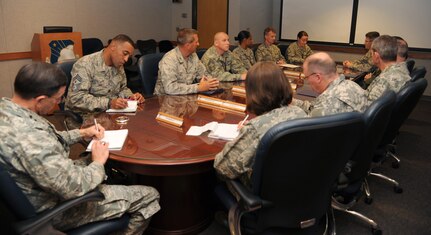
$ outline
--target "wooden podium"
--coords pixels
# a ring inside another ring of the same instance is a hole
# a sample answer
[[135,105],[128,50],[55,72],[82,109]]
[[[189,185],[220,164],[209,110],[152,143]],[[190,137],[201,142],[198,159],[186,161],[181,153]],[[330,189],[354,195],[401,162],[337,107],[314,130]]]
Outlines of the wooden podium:
[[81,32],[72,32],[68,33],[35,33],[32,40],[31,44],[32,58],[35,61],[42,61],[53,64],[57,62],[58,60],[78,58],[82,57],[82,39]]

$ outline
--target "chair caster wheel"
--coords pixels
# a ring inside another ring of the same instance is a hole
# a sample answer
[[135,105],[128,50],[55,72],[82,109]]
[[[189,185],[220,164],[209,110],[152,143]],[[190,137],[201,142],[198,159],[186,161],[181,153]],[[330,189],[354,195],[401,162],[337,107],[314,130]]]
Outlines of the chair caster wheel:
[[378,229],[372,228],[372,234],[375,235],[382,235],[382,230]]
[[397,169],[400,167],[400,163],[396,161],[394,162],[392,162],[392,168]]
[[369,205],[370,204],[373,202],[373,198],[371,197],[365,197],[364,200],[365,203]]
[[394,186],[394,192],[397,193],[402,193],[403,191],[403,189],[402,188],[398,186]]

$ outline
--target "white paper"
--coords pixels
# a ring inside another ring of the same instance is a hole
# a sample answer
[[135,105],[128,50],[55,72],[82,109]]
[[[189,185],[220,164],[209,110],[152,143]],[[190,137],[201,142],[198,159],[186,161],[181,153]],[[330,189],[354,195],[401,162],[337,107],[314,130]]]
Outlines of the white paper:
[[111,113],[123,113],[132,112],[136,112],[138,103],[138,101],[134,100],[129,100],[127,101],[128,105],[129,106],[123,109],[110,109],[106,110],[106,112]]
[[204,132],[209,130],[211,131],[208,137],[212,138],[228,140],[231,140],[237,137],[239,133],[237,129],[238,128],[238,124],[228,124],[224,123],[210,122],[203,126],[192,126],[185,135],[194,136],[198,136],[202,134]]
[[[104,138],[99,141],[109,142],[109,150],[121,150],[128,134],[128,129],[123,129],[119,130],[108,130],[104,132]],[[89,144],[86,150],[87,151],[91,151],[91,148],[94,141],[92,140]]]

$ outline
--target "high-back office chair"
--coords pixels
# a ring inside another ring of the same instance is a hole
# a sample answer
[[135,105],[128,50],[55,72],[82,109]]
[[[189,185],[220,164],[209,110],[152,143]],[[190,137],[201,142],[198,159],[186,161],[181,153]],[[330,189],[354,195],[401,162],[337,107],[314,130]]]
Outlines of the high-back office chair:
[[204,48],[200,48],[196,50],[196,53],[199,59],[201,59],[203,55],[206,51],[208,49]]
[[[417,79],[419,80],[409,82],[397,93],[397,97],[396,102],[390,117],[389,122],[374,157],[374,161],[378,162],[382,162],[385,158],[390,157],[394,158],[396,161],[391,164],[395,168],[399,167],[400,160],[393,151],[393,144],[396,137],[400,128],[404,122],[406,120],[417,104],[427,86],[427,81],[423,78]],[[385,180],[393,184],[395,192],[400,193],[402,192],[402,188],[400,187],[398,182],[384,175],[375,172],[371,172],[370,175],[376,176]]]
[[427,72],[426,68],[423,66],[419,66],[417,67],[416,67],[412,70],[410,74],[411,78],[411,81],[415,81],[419,79],[420,78],[424,78]]
[[[319,225],[331,227],[332,218],[326,214],[331,211],[330,205],[332,192],[335,181],[361,140],[363,127],[362,115],[358,113],[345,113],[330,116],[293,120],[280,123],[270,129],[262,138],[257,149],[253,168],[252,181],[252,188],[250,189],[235,180],[226,181],[240,198],[238,202],[231,196],[220,198],[225,205],[231,205],[228,218],[231,234],[241,234],[241,229],[249,233],[266,234],[287,234],[291,232],[304,232],[314,234],[320,229],[326,230]],[[218,196],[224,193],[217,192]]]
[[415,65],[415,60],[411,59],[408,59],[404,62],[406,62],[406,65],[409,72],[410,73],[412,72]]
[[161,60],[165,53],[153,53],[155,54],[151,54],[143,55],[138,61],[138,69],[143,86],[143,94],[145,97],[149,97],[153,95],[158,76],[158,65],[160,60]]
[[137,40],[136,46],[138,50],[139,50],[141,54],[140,56],[142,56],[148,54],[156,53],[157,49],[157,43],[154,39],[150,39],[148,40]]
[[389,120],[393,107],[395,104],[396,96],[393,91],[387,91],[378,99],[371,104],[364,113],[363,116],[365,126],[364,131],[364,135],[359,146],[349,161],[348,165],[346,166],[349,170],[345,172],[346,182],[339,182],[340,188],[335,191],[332,203],[333,208],[353,215],[370,225],[374,234],[381,233],[376,222],[355,211],[351,211],[350,208],[354,206],[361,195],[363,190],[365,190],[367,203],[371,203],[372,199],[369,190],[366,178],[369,174],[374,153],[381,140]]
[[160,40],[158,44],[160,54],[161,53],[165,53],[173,49],[174,47],[173,43],[169,40]]
[[129,219],[129,215],[125,215],[118,219],[90,223],[68,231],[59,231],[52,227],[52,219],[70,208],[89,201],[99,201],[104,199],[103,194],[97,191],[90,192],[80,197],[62,202],[53,208],[37,213],[33,206],[22,191],[17,185],[12,177],[8,173],[3,165],[0,165],[0,195],[1,211],[1,219],[7,218],[8,220],[12,220],[10,225],[16,234],[24,234],[28,235],[35,234],[70,234],[79,235],[100,234],[109,234],[113,232],[125,229],[127,227]]
[[98,38],[83,38],[82,40],[82,44],[83,56],[97,52],[103,49],[104,47],[103,42]]
[[287,63],[288,61],[288,55],[287,50],[289,45],[285,44],[279,44],[277,45],[280,50],[281,54],[285,57]]

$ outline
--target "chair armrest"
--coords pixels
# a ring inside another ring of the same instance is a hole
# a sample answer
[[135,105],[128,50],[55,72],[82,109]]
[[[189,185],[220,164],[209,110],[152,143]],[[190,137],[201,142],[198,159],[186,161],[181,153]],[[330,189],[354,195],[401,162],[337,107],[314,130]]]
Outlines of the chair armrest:
[[64,115],[64,116],[72,118],[76,123],[83,123],[83,118],[78,114],[69,110],[58,110],[54,112],[54,115]]
[[228,183],[227,184],[232,187],[229,187],[234,190],[236,194],[240,197],[240,201],[239,202],[243,208],[247,210],[248,212],[257,210],[261,208],[262,208],[263,204],[264,203],[262,199],[255,195],[245,186],[242,183],[235,180],[230,180],[226,182]]
[[85,202],[92,201],[99,201],[104,199],[104,195],[98,190],[94,190],[80,197],[64,201],[57,205],[53,208],[47,210],[40,213],[33,218],[23,221],[14,224],[14,227],[19,234],[27,234],[28,231],[35,230],[40,227],[46,225],[56,216],[60,213],[65,211],[75,206]]

